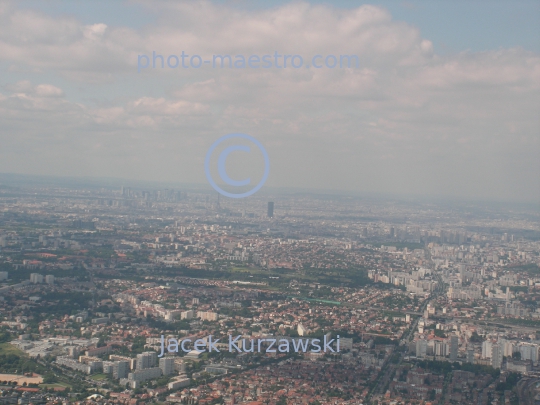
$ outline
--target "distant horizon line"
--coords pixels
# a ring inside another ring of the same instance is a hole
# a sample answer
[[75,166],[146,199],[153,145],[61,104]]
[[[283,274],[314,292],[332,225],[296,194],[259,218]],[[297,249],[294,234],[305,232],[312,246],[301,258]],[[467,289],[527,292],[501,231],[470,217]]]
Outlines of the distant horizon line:
[[[73,187],[97,187],[113,189],[122,187],[122,186],[136,189],[153,188],[157,189],[165,187],[183,189],[187,191],[193,191],[211,194],[216,193],[209,184],[203,183],[173,182],[169,181],[130,179],[114,177],[88,176],[69,176],[42,174],[33,174],[6,172],[0,172],[0,185],[8,185],[18,180],[29,182],[45,183],[49,180],[56,182],[68,183],[72,182],[81,184],[69,184]],[[506,205],[535,206],[540,212],[540,201],[524,200],[514,200],[490,199],[449,195],[403,194],[390,192],[376,191],[341,190],[331,189],[307,188],[284,186],[265,186],[263,190],[259,191],[257,195],[280,194],[309,194],[323,196],[349,197],[360,198],[409,200],[425,202],[451,203],[501,204]],[[84,184],[85,180],[91,184]]]

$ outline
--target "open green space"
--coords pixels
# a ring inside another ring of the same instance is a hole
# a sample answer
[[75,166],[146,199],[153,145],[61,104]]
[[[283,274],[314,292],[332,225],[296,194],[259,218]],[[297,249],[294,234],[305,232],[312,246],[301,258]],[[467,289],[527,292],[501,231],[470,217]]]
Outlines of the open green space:
[[385,242],[376,244],[380,247],[381,245],[388,246],[396,247],[396,249],[400,250],[406,248],[409,250],[419,249],[423,249],[424,245],[420,243],[402,242]]
[[46,384],[39,384],[38,386],[41,388],[48,388],[46,389],[55,388],[71,388],[70,384],[59,382],[58,383]]
[[489,320],[491,321],[489,322],[497,323],[503,325],[517,325],[535,328],[539,328],[540,330],[540,321],[538,320],[522,319],[502,318],[504,319],[497,318],[493,318]]
[[25,353],[8,343],[0,343],[0,372],[10,374],[16,373],[21,374],[27,372],[34,372],[38,374],[43,374],[46,370],[44,366],[29,358],[26,353]]
[[[257,286],[272,291],[284,291],[289,289],[289,283],[293,280],[303,283],[319,283],[327,286],[336,287],[344,286],[351,287],[358,287],[373,283],[368,277],[366,269],[360,266],[352,268],[331,267],[327,268],[316,268],[306,267],[296,270],[284,268],[261,269],[246,265],[222,263],[218,263],[216,269],[191,269],[183,267],[152,269],[152,276],[162,275],[170,277],[185,277],[216,280],[247,281],[257,283],[265,283],[266,287],[262,285]],[[316,289],[313,298],[326,299],[329,292]],[[301,286],[300,288],[306,290],[314,288],[309,286]],[[141,270],[138,276],[141,277],[145,270]]]
[[391,311],[383,310],[382,312],[384,316],[395,317],[405,317],[406,315],[405,313],[397,311]]
[[304,301],[313,302],[324,304],[335,305],[342,305],[342,303],[337,301],[326,300],[316,299],[299,296],[289,296],[286,298],[294,298],[299,299]]
[[540,267],[533,263],[529,263],[531,264],[527,264],[519,266],[508,266],[507,269],[511,271],[518,272],[526,272],[530,274],[531,275],[536,275],[540,274]]
[[9,343],[0,343],[0,355],[6,355],[13,354],[20,357],[27,357],[25,353]]
[[95,374],[90,376],[90,378],[96,381],[99,381],[107,379],[107,375],[102,373],[98,374]]
[[267,270],[257,269],[258,268],[240,267],[231,267],[229,270],[234,273],[248,273],[253,275],[254,274],[262,274],[267,275],[272,272]]

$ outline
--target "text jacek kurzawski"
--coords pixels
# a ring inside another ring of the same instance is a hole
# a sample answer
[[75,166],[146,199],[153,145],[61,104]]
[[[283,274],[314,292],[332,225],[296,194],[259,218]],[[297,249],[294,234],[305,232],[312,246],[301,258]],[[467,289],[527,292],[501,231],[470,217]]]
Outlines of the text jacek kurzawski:
[[[228,352],[248,353],[261,352],[269,353],[308,352],[318,353],[323,352],[339,352],[339,335],[334,339],[328,340],[326,334],[323,339],[309,338],[303,339],[268,338],[246,339],[239,335],[235,337],[228,335]],[[220,352],[215,345],[222,339],[213,340],[211,335],[204,339],[198,339],[193,342],[191,339],[178,340],[173,338],[165,339],[164,335],[161,335],[161,352],[157,357],[162,357],[167,350],[170,353],[176,353],[180,350],[187,353],[192,350],[191,345],[196,351],[205,352],[207,348],[209,352]],[[336,340],[336,349],[334,350],[330,345]],[[264,344],[265,348],[260,346]]]

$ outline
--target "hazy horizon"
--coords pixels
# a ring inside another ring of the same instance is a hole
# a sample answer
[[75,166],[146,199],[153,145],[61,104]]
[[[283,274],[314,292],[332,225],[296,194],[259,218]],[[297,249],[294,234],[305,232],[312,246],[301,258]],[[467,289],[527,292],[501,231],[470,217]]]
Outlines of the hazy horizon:
[[[179,183],[116,178],[82,176],[78,177],[46,175],[31,175],[15,173],[0,173],[0,188],[4,186],[11,187],[15,185],[22,188],[31,187],[63,187],[74,189],[100,188],[120,191],[121,187],[129,188],[133,190],[162,190],[168,188],[179,191],[209,194],[217,198],[218,194],[208,183]],[[287,187],[265,187],[253,197],[259,199],[268,199],[295,196],[299,196],[361,199],[388,202],[394,201],[404,203],[436,204],[479,205],[489,205],[533,209],[540,212],[540,206],[535,202],[526,202],[513,200],[493,199],[489,200],[476,198],[453,197],[441,195],[399,194],[388,192],[368,192],[344,190],[332,190],[326,189]],[[220,196],[222,202],[227,201],[235,204],[235,200],[224,196]],[[238,204],[243,202],[239,199]]]

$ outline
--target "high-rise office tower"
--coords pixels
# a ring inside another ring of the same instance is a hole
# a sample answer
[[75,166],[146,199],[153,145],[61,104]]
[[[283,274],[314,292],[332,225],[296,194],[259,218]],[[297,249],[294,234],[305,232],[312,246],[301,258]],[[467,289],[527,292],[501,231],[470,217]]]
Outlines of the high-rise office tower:
[[268,208],[267,215],[269,218],[273,218],[274,214],[274,202],[268,202]]

